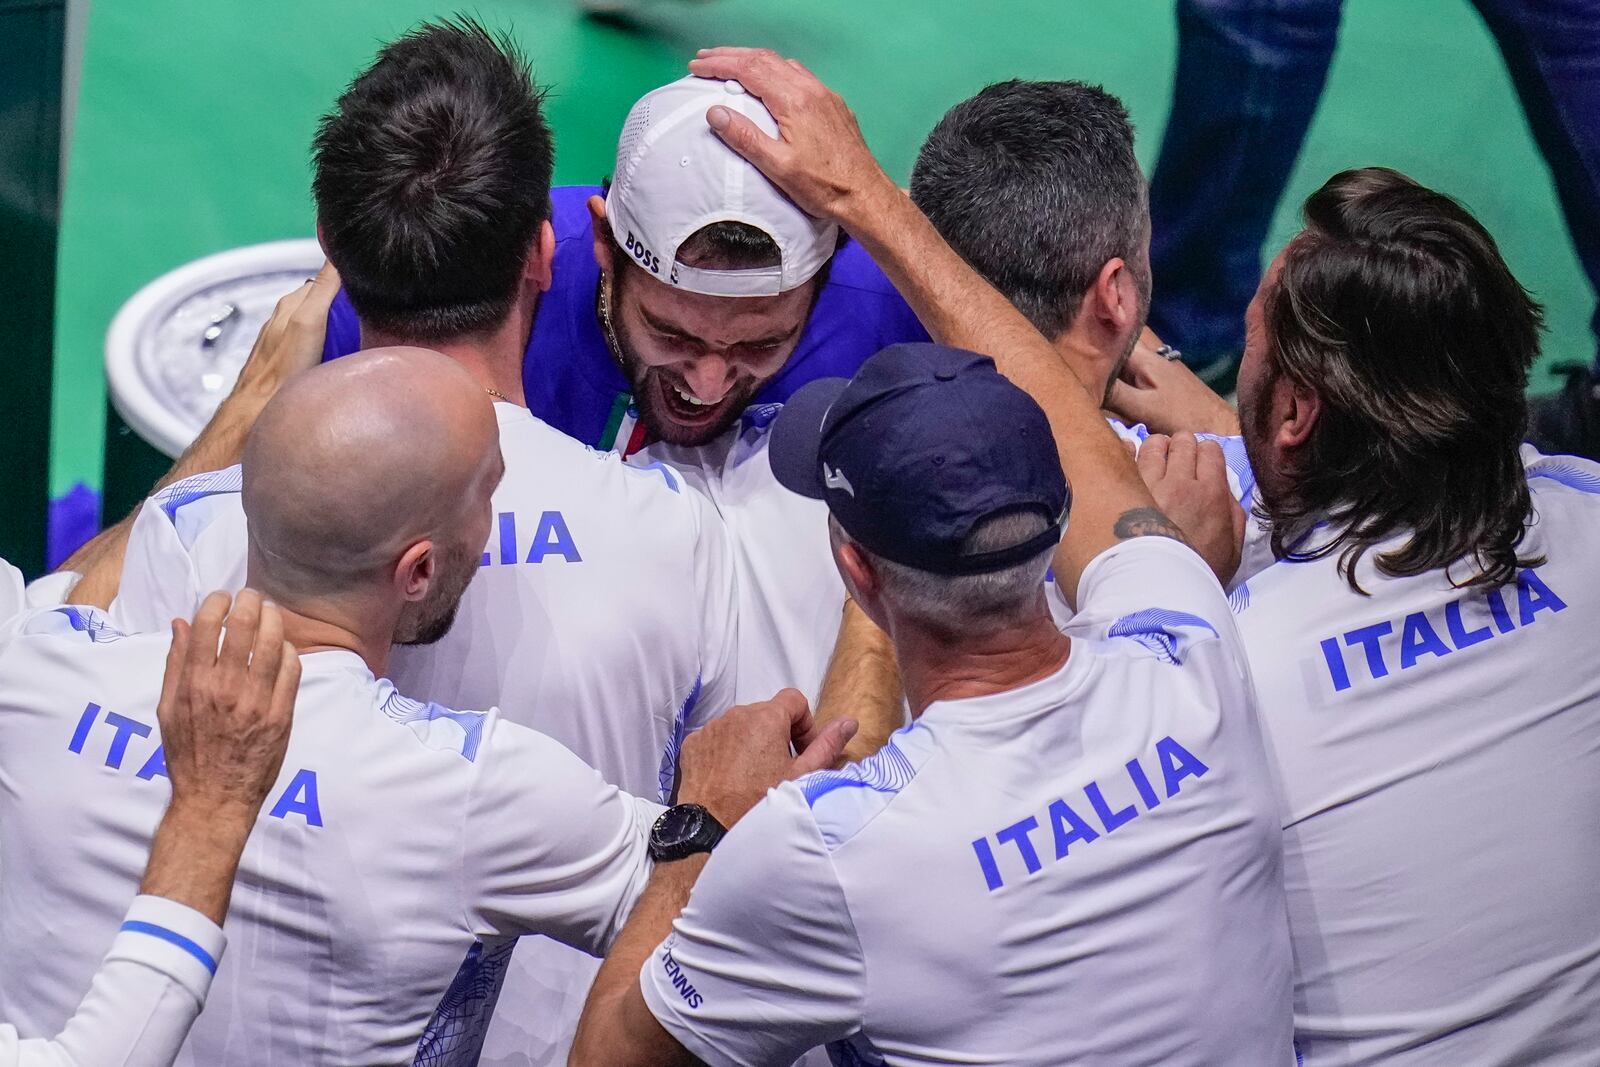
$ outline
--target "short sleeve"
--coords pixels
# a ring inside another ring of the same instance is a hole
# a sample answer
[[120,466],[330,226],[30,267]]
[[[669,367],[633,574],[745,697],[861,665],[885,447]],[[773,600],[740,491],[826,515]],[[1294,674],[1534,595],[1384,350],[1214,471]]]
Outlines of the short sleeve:
[[[686,1050],[713,1067],[740,1067],[793,1062],[808,1050],[860,1032],[867,986],[863,956],[832,861],[799,788],[788,782],[772,792],[735,827],[709,860],[671,934],[644,963],[640,976],[642,995],[656,1019]],[[751,886],[768,886],[771,891],[751,892]]]
[[1230,605],[1214,574],[1198,554],[1181,542],[1166,537],[1147,536],[1122,541],[1097,555],[1082,572],[1078,592],[1079,613],[1066,629],[1070,635],[1099,638],[1133,638],[1175,662],[1183,661],[1183,649],[1218,638],[1239,658],[1243,657]]
[[249,536],[239,491],[242,482],[238,466],[182,480],[155,494],[141,507],[130,532],[118,592],[109,613],[114,624],[126,633],[163,631],[175,617],[192,618],[206,594],[219,589],[234,594],[244,587]]
[[689,493],[698,518],[698,535],[695,547],[695,587],[700,596],[699,615],[701,626],[701,691],[685,727],[691,731],[716,718],[734,704],[737,678],[737,631],[738,594],[732,542],[721,516],[706,498],[690,487]]
[[463,822],[463,874],[469,924],[478,937],[542,934],[592,955],[603,955],[631,911],[649,876],[647,834],[662,806],[629,795],[604,782],[599,774],[559,743],[491,712],[478,728],[485,732],[473,754],[475,772]]

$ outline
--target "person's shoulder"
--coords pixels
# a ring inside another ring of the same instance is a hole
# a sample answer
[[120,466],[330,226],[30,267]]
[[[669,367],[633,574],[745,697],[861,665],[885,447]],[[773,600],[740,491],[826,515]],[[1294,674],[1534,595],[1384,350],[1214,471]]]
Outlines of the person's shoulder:
[[1530,490],[1541,504],[1552,499],[1566,500],[1575,506],[1585,508],[1600,508],[1600,463],[1573,455],[1546,455],[1539,452],[1531,445],[1522,445],[1521,457]]
[[98,608],[76,605],[60,605],[27,609],[7,620],[0,632],[0,678],[7,679],[0,688],[10,688],[18,681],[13,693],[50,687],[50,678],[71,679],[73,683],[108,678],[125,685],[147,675],[160,679],[170,638],[168,632],[128,633],[117,627],[107,613]]
[[852,238],[844,237],[832,260],[826,288],[845,296],[856,295],[901,300],[900,295],[888,278],[866,250]]
[[563,497],[577,506],[601,511],[625,506],[631,512],[652,507],[693,515],[694,500],[683,475],[673,466],[658,459],[626,461],[617,450],[599,450],[559,431],[525,409],[506,410],[511,405],[499,404],[500,431],[508,471],[497,496],[519,491],[525,483],[549,499],[550,486],[563,486]]
[[590,213],[587,205],[590,197],[601,194],[601,187],[592,185],[553,186],[550,193],[552,211],[551,222],[558,242],[574,238],[591,241],[593,232]]
[[785,794],[783,802],[798,810],[801,805],[814,823],[827,852],[835,853],[861,838],[905,794],[938,750],[931,726],[916,721],[896,732],[879,752],[863,760],[840,768],[815,772],[783,786],[773,795]]
[[220,470],[199,473],[177,481],[159,490],[150,497],[150,502],[166,514],[170,520],[176,521],[179,511],[198,502],[218,497],[236,496],[242,492],[242,466],[236,464]]
[[396,728],[394,739],[408,751],[417,753],[432,752],[457,757],[465,765],[477,764],[487,737],[500,725],[498,711],[457,710],[433,701],[420,700],[404,695],[387,679],[378,679],[370,696],[380,717]]

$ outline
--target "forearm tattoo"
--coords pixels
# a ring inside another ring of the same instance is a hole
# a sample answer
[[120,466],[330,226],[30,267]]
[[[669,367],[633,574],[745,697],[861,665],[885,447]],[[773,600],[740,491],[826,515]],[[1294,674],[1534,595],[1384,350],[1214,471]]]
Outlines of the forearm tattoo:
[[1154,507],[1138,507],[1125,512],[1114,523],[1114,533],[1120,540],[1148,536],[1167,537],[1184,543],[1188,543],[1183,531],[1158,509]]

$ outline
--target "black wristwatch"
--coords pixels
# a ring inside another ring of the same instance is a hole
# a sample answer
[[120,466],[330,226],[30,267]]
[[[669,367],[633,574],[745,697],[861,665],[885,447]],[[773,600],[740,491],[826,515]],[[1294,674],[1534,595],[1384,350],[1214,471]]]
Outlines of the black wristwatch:
[[679,804],[664,811],[655,822],[650,832],[648,846],[651,857],[657,862],[668,862],[711,851],[727,833],[727,829],[703,806],[696,804]]

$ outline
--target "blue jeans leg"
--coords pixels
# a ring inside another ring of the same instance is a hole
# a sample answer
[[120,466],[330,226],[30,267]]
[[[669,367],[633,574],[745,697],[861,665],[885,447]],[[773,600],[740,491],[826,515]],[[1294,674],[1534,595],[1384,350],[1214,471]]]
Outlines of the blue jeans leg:
[[1323,90],[1337,38],[1342,0],[1179,0],[1179,50],[1172,109],[1152,181],[1152,268],[1155,290],[1150,323],[1157,332],[1199,363],[1243,349],[1243,314],[1260,279],[1262,245]]
[[[1600,298],[1600,0],[1476,0],[1477,6],[1500,47],[1537,142],[1551,170],[1560,205],[1581,264],[1594,293]],[[1598,305],[1591,323],[1600,343],[1600,309]]]

